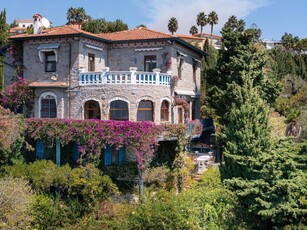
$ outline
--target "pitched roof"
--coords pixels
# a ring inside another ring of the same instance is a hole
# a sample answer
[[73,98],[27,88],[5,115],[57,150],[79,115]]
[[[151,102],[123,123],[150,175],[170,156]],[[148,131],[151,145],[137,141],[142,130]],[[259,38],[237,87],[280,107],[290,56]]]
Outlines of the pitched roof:
[[160,32],[143,27],[139,27],[134,29],[121,31],[118,32],[108,33],[99,34],[100,37],[106,39],[114,41],[118,41],[137,40],[156,39],[167,38],[175,38],[172,35]]
[[196,40],[200,40],[201,41],[205,39],[203,38],[201,38],[197,36],[182,34],[176,34],[176,37],[189,39]]
[[55,37],[68,36],[75,36],[73,35],[91,37],[89,38],[103,40],[104,42],[129,41],[138,41],[147,40],[162,39],[166,39],[175,40],[184,45],[189,47],[194,50],[201,53],[201,55],[205,55],[205,53],[197,48],[193,46],[181,39],[175,36],[161,32],[142,27],[134,29],[122,31],[111,33],[95,34],[76,28],[72,26],[67,25],[65,26],[52,28],[43,30],[41,34],[22,34],[9,37],[14,40],[23,40],[37,38]]
[[22,34],[9,37],[12,39],[23,39],[41,37],[51,37],[55,36],[72,35],[86,35],[95,38],[102,39],[101,37],[96,34],[95,34],[78,29],[68,25],[66,26],[56,27],[43,30],[42,33],[38,34]]
[[16,21],[15,19],[16,23],[33,23],[33,19],[16,19]]

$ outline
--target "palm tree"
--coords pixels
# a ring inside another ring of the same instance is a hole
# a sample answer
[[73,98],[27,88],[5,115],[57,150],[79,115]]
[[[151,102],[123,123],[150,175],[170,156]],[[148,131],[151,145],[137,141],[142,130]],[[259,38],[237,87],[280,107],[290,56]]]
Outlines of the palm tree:
[[67,12],[67,19],[68,21],[72,21],[72,22],[74,21],[81,22],[85,21],[90,18],[89,17],[86,13],[84,8],[82,7],[78,7],[76,8],[70,7]]
[[196,26],[194,24],[190,29],[189,33],[192,35],[199,33],[198,32],[198,30]]
[[218,23],[218,16],[216,12],[214,11],[213,11],[209,13],[208,18],[208,22],[210,26],[211,24],[211,38],[210,45],[212,45],[212,41],[213,27],[215,25]]
[[176,18],[175,17],[171,17],[173,18],[170,18],[168,25],[168,29],[172,34],[173,36],[174,32],[176,32],[178,28],[178,22]]
[[202,34],[203,28],[206,24],[207,26],[208,21],[207,23],[207,18],[204,12],[200,12],[197,16],[197,25],[200,26],[201,29],[200,34],[201,34],[200,37],[202,37]]

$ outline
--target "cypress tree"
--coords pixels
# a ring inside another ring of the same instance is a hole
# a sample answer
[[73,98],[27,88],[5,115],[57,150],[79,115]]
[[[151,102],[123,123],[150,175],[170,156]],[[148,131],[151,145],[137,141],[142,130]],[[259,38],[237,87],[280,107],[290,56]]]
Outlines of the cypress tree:
[[4,8],[4,10],[0,12],[0,47],[1,47],[7,44],[8,40],[8,29],[9,27],[6,22],[6,11]]
[[[243,20],[237,20],[236,16],[231,16],[222,29],[223,42],[223,46],[218,59],[216,68],[213,74],[207,80],[207,93],[209,105],[215,110],[217,115],[221,118],[220,122],[223,123],[223,119],[227,116],[231,108],[232,102],[235,95],[229,88],[231,84],[235,83],[239,85],[243,84],[241,76],[243,72],[248,73],[248,76],[251,78],[253,87],[259,87],[259,91],[261,98],[265,100],[272,100],[274,101],[278,93],[271,90],[279,87],[272,87],[269,83],[263,71],[266,63],[265,52],[258,43],[254,42],[254,35],[249,33],[245,33],[245,24]],[[268,93],[275,96],[274,97],[267,95]],[[271,101],[266,102],[272,103]]]

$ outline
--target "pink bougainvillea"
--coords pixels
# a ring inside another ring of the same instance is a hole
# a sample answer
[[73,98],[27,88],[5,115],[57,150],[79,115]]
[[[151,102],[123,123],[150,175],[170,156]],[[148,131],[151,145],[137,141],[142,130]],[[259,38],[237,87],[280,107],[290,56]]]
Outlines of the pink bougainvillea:
[[59,138],[62,145],[66,145],[70,142],[75,142],[79,144],[79,150],[81,154],[81,157],[92,158],[99,157],[102,148],[104,148],[107,144],[119,147],[124,146],[135,150],[139,169],[143,167],[144,159],[151,159],[154,151],[154,146],[158,144],[158,138],[161,134],[166,132],[168,137],[177,136],[179,141],[184,139],[185,135],[185,125],[165,125],[161,126],[150,122],[113,121],[111,120],[82,120],[60,119],[45,119],[31,118],[26,120],[27,127],[26,130],[26,134],[35,140],[39,139],[46,140],[54,140]]
[[0,103],[4,106],[11,108],[13,111],[17,109],[22,105],[28,103],[33,96],[33,91],[29,86],[29,82],[25,79],[21,77],[17,76],[12,84],[4,89],[0,94],[1,95],[0,99]]
[[185,120],[187,120],[189,118],[190,114],[190,105],[186,99],[181,97],[173,97],[174,101],[173,99],[173,106],[176,106],[181,105],[183,107],[184,111]]

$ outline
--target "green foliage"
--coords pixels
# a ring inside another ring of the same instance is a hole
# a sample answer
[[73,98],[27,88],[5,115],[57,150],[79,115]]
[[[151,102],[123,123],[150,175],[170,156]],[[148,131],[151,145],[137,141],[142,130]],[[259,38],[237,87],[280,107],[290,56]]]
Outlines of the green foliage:
[[104,204],[96,207],[95,212],[82,219],[75,229],[128,229],[238,229],[242,224],[238,219],[234,211],[236,203],[236,199],[233,193],[223,187],[218,171],[209,169],[207,174],[202,177],[203,181],[196,186],[180,193],[176,195],[173,191],[168,192],[164,190],[152,191],[151,189],[143,191],[146,198],[143,203],[119,205],[119,204]]
[[80,204],[74,202],[70,202],[66,203],[58,198],[49,197],[48,195],[41,194],[37,194],[35,198],[32,207],[31,215],[33,219],[32,226],[38,229],[57,229],[65,227],[69,227],[80,215],[80,208],[81,210]]
[[192,35],[199,33],[198,32],[198,30],[196,26],[194,24],[190,29],[189,33]]
[[75,7],[70,7],[67,12],[67,20],[70,21],[75,22],[75,21],[79,22],[86,21],[86,20],[90,18],[89,17],[86,13],[84,8],[83,7],[79,7],[73,8]]
[[104,175],[100,175],[99,169],[95,168],[91,165],[89,165],[85,168],[76,168],[72,170],[70,176],[68,184],[68,193],[69,197],[74,196],[78,197],[78,200],[83,201],[86,203],[90,203],[97,200],[106,199],[112,194],[118,192],[117,188],[110,178],[110,177]]
[[201,37],[202,37],[203,29],[204,26],[208,24],[208,22],[206,14],[204,12],[200,12],[197,16],[196,20],[198,27],[199,25],[201,29],[200,32]]
[[270,64],[269,68],[276,72],[278,80],[282,80],[286,75],[299,76],[304,79],[306,79],[307,75],[307,63],[306,54],[298,54],[284,48],[285,47],[279,46],[277,46],[272,49],[268,51],[267,50],[267,55],[270,61],[271,66]]
[[252,87],[257,87],[262,98],[268,103],[273,103],[279,93],[278,86],[274,78],[274,74],[265,76],[263,69],[264,69],[266,62],[265,53],[262,47],[258,44],[254,42],[254,36],[245,32],[245,24],[243,20],[237,20],[235,16],[231,16],[222,29],[223,43],[223,48],[220,53],[216,68],[213,73],[206,78],[207,99],[210,107],[214,108],[216,113],[220,118],[222,122],[228,115],[232,107],[233,99],[236,98],[236,92],[232,89],[232,85],[242,86],[244,82],[242,76],[247,75],[251,79]]
[[0,229],[28,229],[32,220],[30,213],[33,197],[33,192],[27,181],[23,179],[19,178],[3,177],[5,178],[0,178]]
[[281,38],[282,45],[287,49],[294,48],[296,43],[300,40],[299,39],[297,36],[293,36],[292,34],[285,32],[285,33]]
[[[267,154],[263,154],[263,157],[259,159],[259,164],[263,166],[256,171],[258,176],[250,180],[246,180],[242,178],[236,178],[226,181],[234,190],[242,204],[247,206],[248,212],[253,213],[253,219],[258,218],[268,225],[283,228],[290,225],[295,226],[302,225],[306,225],[306,209],[307,205],[306,198],[307,193],[306,188],[307,181],[306,178],[306,163],[307,159],[306,150],[306,142],[302,144],[297,144],[282,140],[275,143],[271,151]],[[259,225],[260,228],[264,226]]]
[[120,20],[121,19],[117,19],[113,22],[114,21],[107,21],[103,18],[98,18],[100,19],[92,19],[88,20],[82,24],[82,29],[89,32],[97,34],[102,33],[108,33],[120,31],[129,29],[128,28],[128,25]]
[[7,45],[8,39],[8,31],[9,27],[7,23],[6,22],[6,11],[4,8],[4,10],[0,12],[0,47],[2,47],[6,45]]
[[170,18],[170,19],[168,23],[168,29],[172,34],[173,36],[174,32],[176,32],[178,29],[178,22],[176,18],[174,17]]
[[145,169],[142,174],[142,177],[145,185],[147,186],[151,185],[155,185],[159,187],[165,187],[165,184],[167,180],[170,176],[170,170],[168,167],[164,166],[157,166],[159,167],[154,167]]
[[232,108],[226,120],[225,125],[222,130],[221,137],[225,144],[225,163],[223,166],[223,178],[242,177],[240,178],[251,179],[256,175],[254,171],[259,167],[261,167],[258,163],[263,154],[270,148],[270,129],[268,125],[268,107],[259,96],[258,91],[253,87],[249,76],[244,76],[243,81],[243,86],[233,84],[231,89],[236,96],[233,99]]
[[0,130],[0,171],[2,171],[2,167],[6,165],[11,165],[23,161],[23,157],[21,154],[21,147],[23,143],[24,139],[23,134],[25,128],[25,124],[23,119],[19,116],[15,115],[8,110],[0,106],[0,125],[1,129]]
[[11,176],[16,177],[20,177],[28,179],[37,192],[42,192],[53,195],[58,193],[62,196],[67,196],[72,199],[74,198],[87,205],[91,205],[91,202],[108,198],[112,194],[117,192],[117,189],[109,177],[105,175],[101,175],[99,170],[91,165],[88,165],[84,168],[76,168],[72,169],[67,165],[58,168],[53,162],[42,160],[40,161],[36,161],[27,165],[19,165],[9,166],[5,168],[7,173]]

